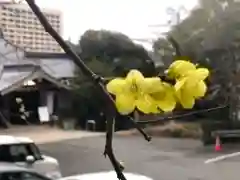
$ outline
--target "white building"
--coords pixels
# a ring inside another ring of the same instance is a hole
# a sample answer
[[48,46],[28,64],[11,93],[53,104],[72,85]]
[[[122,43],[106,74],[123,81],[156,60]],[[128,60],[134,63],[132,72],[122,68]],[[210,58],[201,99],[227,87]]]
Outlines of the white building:
[[[9,41],[18,46],[23,48],[27,51],[38,52],[62,52],[62,50],[56,42],[44,29],[35,15],[28,6],[29,5],[21,3],[19,4],[7,1],[0,1],[0,27],[2,30],[5,38]],[[55,30],[62,36],[62,16],[61,12],[56,10],[50,9],[41,9]]]

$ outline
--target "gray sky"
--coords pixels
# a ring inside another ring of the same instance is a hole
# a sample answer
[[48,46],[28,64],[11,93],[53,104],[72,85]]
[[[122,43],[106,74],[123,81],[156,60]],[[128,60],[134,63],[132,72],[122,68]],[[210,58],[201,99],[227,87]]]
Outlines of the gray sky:
[[197,4],[197,0],[121,0],[123,1],[115,0],[36,0],[38,4],[43,7],[47,7],[52,8],[59,9],[63,12],[64,26],[64,38],[70,37],[73,42],[77,42],[80,36],[88,29],[104,29],[118,31],[123,33],[133,38],[150,38],[156,36],[151,32],[166,31],[166,28],[149,28],[148,25],[155,24],[162,24],[166,23],[169,17],[166,13],[166,8],[171,7],[177,8],[182,5],[187,9],[191,9]]

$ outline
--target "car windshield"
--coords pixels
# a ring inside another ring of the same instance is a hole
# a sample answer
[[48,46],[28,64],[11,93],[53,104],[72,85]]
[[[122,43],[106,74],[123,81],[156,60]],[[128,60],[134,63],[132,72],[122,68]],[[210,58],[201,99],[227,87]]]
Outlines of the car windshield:
[[9,162],[25,162],[27,156],[32,156],[36,159],[34,160],[39,160],[41,159],[41,155],[39,150],[37,146],[33,143],[29,143],[25,144],[12,144],[0,145],[0,161]]

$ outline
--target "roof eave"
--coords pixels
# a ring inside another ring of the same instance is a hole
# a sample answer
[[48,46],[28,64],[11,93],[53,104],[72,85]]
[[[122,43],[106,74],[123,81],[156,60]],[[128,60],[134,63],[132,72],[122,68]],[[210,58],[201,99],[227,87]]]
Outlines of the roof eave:
[[0,92],[2,96],[3,96],[11,92],[16,90],[17,89],[22,86],[22,84],[26,81],[32,80],[40,77],[41,78],[45,79],[50,82],[56,85],[57,87],[62,88],[67,90],[71,90],[71,87],[59,82],[58,80],[53,77],[52,77],[42,70],[38,68],[35,69],[37,70],[34,70],[31,74],[19,81],[6,88],[5,88]]

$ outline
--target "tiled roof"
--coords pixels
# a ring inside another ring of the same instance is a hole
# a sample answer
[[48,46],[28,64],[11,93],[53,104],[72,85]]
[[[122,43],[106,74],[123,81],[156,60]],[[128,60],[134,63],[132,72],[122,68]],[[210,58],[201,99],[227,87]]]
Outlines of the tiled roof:
[[0,81],[0,91],[2,91],[7,88],[16,83],[26,78],[31,75],[33,71],[33,66],[32,69],[18,70],[17,72],[14,68],[14,70],[5,69],[5,67],[2,72],[2,75]]
[[32,59],[34,62],[39,64],[44,70],[45,71],[50,74],[56,78],[70,78],[74,77],[75,65],[72,60],[68,58],[68,56],[64,53],[54,53],[36,52],[25,52],[25,57]]
[[74,77],[74,73],[75,67],[74,63],[68,58],[67,58],[65,54],[41,53],[32,53],[28,54],[22,49],[20,49],[16,46],[15,46],[4,39],[0,38],[0,65],[5,66],[10,66],[14,67],[23,66],[27,66],[32,65],[41,66],[44,71],[54,77],[59,79],[60,78],[70,78]]
[[28,80],[32,78],[40,77],[45,79],[60,87],[64,88],[68,88],[67,86],[59,82],[57,79],[73,77],[74,75],[74,66],[73,62],[69,59],[58,58],[58,59],[47,58],[39,59],[25,57],[25,53],[24,50],[17,47],[0,37],[0,92],[3,94],[10,92],[15,89],[22,85],[23,81]]
[[2,75],[0,81],[0,92],[3,96],[4,95],[15,90],[16,89],[22,86],[24,82],[29,80],[33,80],[37,78],[42,78],[54,84],[58,87],[66,89],[70,89],[70,87],[60,82],[56,79],[48,74],[49,73],[44,72],[41,68],[36,66],[31,66],[33,67],[23,67],[16,69],[8,68],[4,68],[2,72]]
[[40,59],[39,61],[40,65],[44,71],[50,74],[54,77],[58,79],[61,78],[72,78],[74,77],[75,65],[70,59],[54,59],[48,58],[50,59]]

